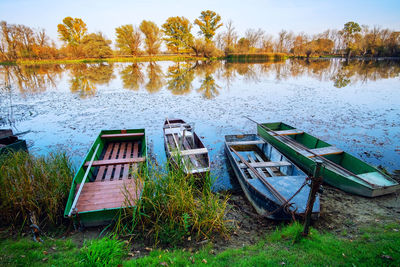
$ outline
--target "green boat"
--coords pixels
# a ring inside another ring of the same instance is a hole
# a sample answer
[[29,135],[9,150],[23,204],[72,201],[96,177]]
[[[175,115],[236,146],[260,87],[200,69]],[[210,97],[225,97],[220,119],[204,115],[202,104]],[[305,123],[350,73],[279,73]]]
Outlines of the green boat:
[[323,166],[321,174],[325,182],[344,191],[355,194],[368,197],[374,197],[392,193],[400,188],[399,183],[372,166],[332,145],[291,126],[281,122],[257,124],[257,131],[260,136],[277,148],[296,164],[311,174],[315,166],[315,160],[319,159],[323,161]]
[[5,154],[9,151],[28,151],[26,142],[25,140],[19,139],[17,135],[13,134],[13,131],[10,129],[0,129],[0,155]]
[[72,183],[67,204],[65,209],[64,216],[75,219],[83,226],[96,226],[110,223],[118,214],[122,208],[133,207],[141,195],[144,183],[136,174],[147,167],[147,154],[145,129],[129,129],[127,130],[102,130],[95,140],[75,176]]

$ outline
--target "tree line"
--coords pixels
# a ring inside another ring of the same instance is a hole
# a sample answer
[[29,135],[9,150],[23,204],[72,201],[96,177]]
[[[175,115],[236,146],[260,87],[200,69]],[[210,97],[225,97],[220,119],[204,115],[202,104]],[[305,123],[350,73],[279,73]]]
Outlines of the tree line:
[[[347,22],[342,29],[338,30],[329,29],[319,34],[311,35],[302,32],[296,34],[291,31],[281,30],[276,37],[260,29],[249,29],[245,31],[244,36],[240,36],[231,20],[222,23],[221,16],[212,10],[201,11],[201,15],[192,22],[183,16],[170,17],[160,27],[152,21],[143,20],[138,27],[131,24],[118,26],[115,30],[115,49],[112,48],[112,41],[106,38],[101,32],[88,33],[86,22],[79,18],[65,17],[57,27],[59,38],[63,43],[62,48],[57,48],[55,42],[50,39],[44,29],[34,29],[24,25],[9,24],[4,21],[0,21],[0,61],[13,61],[21,59],[105,58],[109,57],[146,55],[153,56],[166,52],[176,54],[192,54],[205,57],[221,57],[225,55],[237,53],[282,53],[292,56],[300,56],[304,57],[333,55],[350,57],[355,56],[369,57],[390,56],[400,57],[400,32],[375,26],[371,27],[353,22]],[[197,37],[192,32],[194,26],[198,28]],[[168,51],[161,51],[163,43]]]

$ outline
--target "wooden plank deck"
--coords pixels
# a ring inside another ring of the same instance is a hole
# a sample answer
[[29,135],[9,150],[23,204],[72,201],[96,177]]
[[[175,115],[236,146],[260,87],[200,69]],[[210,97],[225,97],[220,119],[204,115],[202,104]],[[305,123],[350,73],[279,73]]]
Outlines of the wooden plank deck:
[[[133,204],[140,196],[142,190],[142,186],[136,183],[134,179],[124,179],[126,180],[106,181],[90,182],[85,184],[83,188],[76,207],[78,212],[82,212],[106,209],[115,208],[125,207],[127,203]],[[78,184],[77,189],[80,188]]]
[[116,142],[108,143],[106,149],[103,159],[98,160],[93,162],[93,166],[100,166],[95,181],[110,181],[129,178],[131,177],[130,169],[134,169],[137,168],[137,164],[146,160],[144,157],[139,157],[139,141],[133,141],[131,142]]

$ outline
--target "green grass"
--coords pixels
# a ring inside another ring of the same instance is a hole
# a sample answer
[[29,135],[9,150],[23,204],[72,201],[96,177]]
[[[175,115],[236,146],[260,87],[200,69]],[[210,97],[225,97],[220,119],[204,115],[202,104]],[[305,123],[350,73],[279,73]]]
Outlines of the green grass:
[[76,246],[70,239],[66,240],[59,239],[55,240],[47,238],[44,238],[45,243],[38,243],[26,238],[22,238],[16,241],[9,239],[0,241],[0,265],[5,266],[69,266],[78,265],[81,260],[81,255],[79,254],[79,250]]
[[97,239],[86,241],[80,251],[81,257],[81,264],[84,266],[116,266],[122,263],[122,259],[127,253],[124,244],[119,240],[114,237],[105,237],[101,239]]
[[117,266],[120,262],[124,266],[189,266],[206,265],[215,266],[279,266],[284,264],[288,266],[400,266],[400,224],[376,225],[361,229],[358,237],[352,240],[328,233],[320,233],[312,228],[310,237],[301,238],[302,225],[294,224],[288,226],[284,226],[266,234],[257,244],[236,249],[228,249],[216,254],[211,243],[201,250],[190,252],[186,249],[176,249],[171,251],[163,250],[153,250],[149,255],[135,259],[128,259],[128,251],[124,242],[108,237],[85,242],[84,246],[79,249],[70,239],[62,240],[55,240],[46,238],[43,244],[33,242],[31,239],[23,238],[16,241],[10,239],[0,241],[0,266],[38,266],[42,265],[55,266]]
[[63,222],[63,211],[68,195],[73,176],[72,164],[66,154],[61,152],[53,153],[45,157],[31,155],[23,151],[9,153],[0,157],[0,226],[10,227],[17,229],[30,224],[30,216],[33,212],[40,224],[41,228],[45,226],[55,226],[59,227]]
[[341,238],[328,233],[322,234],[312,229],[310,237],[304,238],[301,237],[302,226],[298,224],[294,224],[277,230],[255,245],[251,246],[246,246],[239,249],[228,249],[214,256],[213,251],[211,246],[201,250],[196,253],[180,250],[176,250],[172,252],[167,252],[159,250],[153,252],[148,256],[135,260],[128,261],[124,266],[158,266],[162,263],[179,266],[196,265],[204,265],[203,260],[212,266],[279,266],[284,264],[287,266],[399,266],[400,262],[400,233],[395,231],[400,228],[398,224],[389,225],[384,228],[375,228],[373,227],[362,230],[369,235],[363,234],[360,238],[353,240]]
[[167,168],[154,167],[149,170],[149,174],[143,178],[139,177],[138,179],[145,179],[145,185],[140,199],[133,208],[124,209],[116,223],[114,230],[117,234],[124,235],[130,235],[134,234],[155,244],[159,243],[168,244],[174,246],[179,244],[186,238],[192,236],[197,239],[206,238],[216,235],[226,236],[228,233],[224,216],[228,198],[212,192],[211,188],[213,181],[209,175],[202,178],[195,177],[192,175],[186,175],[183,171],[171,167],[167,164]]
[[129,57],[117,57],[113,58],[93,59],[66,59],[44,60],[26,60],[8,61],[0,62],[0,65],[30,65],[51,64],[68,64],[91,63],[114,62],[142,62],[165,61],[177,61],[200,60],[207,60],[203,57],[198,57],[182,55],[174,55],[172,56],[151,56]]

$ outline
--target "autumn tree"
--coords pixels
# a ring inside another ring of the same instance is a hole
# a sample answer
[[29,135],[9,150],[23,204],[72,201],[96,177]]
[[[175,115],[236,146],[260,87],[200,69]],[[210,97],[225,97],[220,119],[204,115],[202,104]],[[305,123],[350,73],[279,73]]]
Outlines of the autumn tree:
[[222,34],[221,40],[222,38],[224,45],[223,49],[226,55],[227,54],[234,52],[235,52],[235,47],[238,36],[232,20],[229,20],[225,25],[225,30]]
[[161,36],[162,34],[160,29],[154,22],[150,21],[143,20],[141,24],[140,25],[140,29],[144,35],[145,37],[145,42],[146,52],[151,55],[154,55],[159,53],[161,42]]
[[57,26],[60,39],[69,45],[74,46],[78,46],[81,42],[86,34],[87,30],[87,27],[83,20],[79,18],[77,18],[67,17],[63,19],[63,23]]
[[130,24],[126,25],[123,25],[115,29],[117,38],[116,41],[116,45],[119,49],[121,53],[126,54],[132,55],[136,55],[140,53],[140,47],[142,40],[142,38],[139,30],[134,27]]
[[352,51],[356,50],[355,49],[355,40],[357,35],[361,30],[361,28],[358,23],[350,21],[345,24],[343,29],[341,32],[341,33],[343,37],[346,45],[347,55],[347,59],[349,59],[351,55]]
[[95,58],[103,58],[108,57],[112,55],[112,51],[110,47],[111,41],[106,39],[101,32],[97,33],[93,33],[85,36],[82,41],[82,48],[83,52],[86,57]]
[[202,11],[200,16],[199,17],[199,18],[194,21],[194,24],[198,25],[200,29],[199,34],[202,34],[207,42],[211,42],[212,39],[215,34],[217,29],[224,25],[219,21],[221,21],[221,17],[216,12],[209,10],[205,10],[207,11]]
[[162,32],[167,36],[163,40],[166,42],[167,46],[170,50],[174,50],[178,53],[183,49],[190,49],[193,43],[194,36],[191,34],[191,30],[192,26],[190,22],[187,18],[178,16],[176,17],[169,17],[166,22],[162,26]]
[[265,33],[262,29],[259,28],[258,30],[252,29],[247,29],[245,33],[245,37],[249,42],[249,47],[254,49],[254,48],[258,47]]
[[248,38],[243,37],[241,38],[240,38],[237,44],[237,48],[239,52],[244,53],[248,52],[250,48],[250,40],[246,39]]

